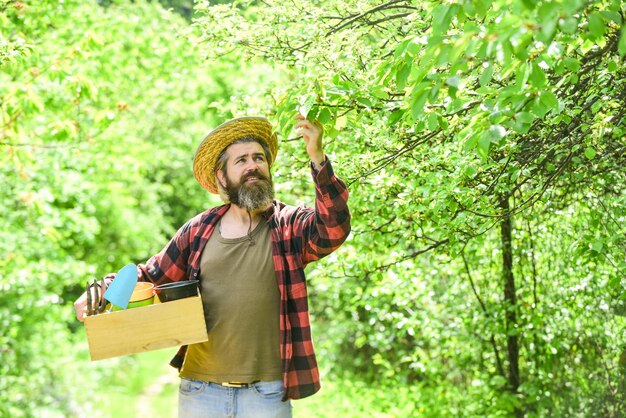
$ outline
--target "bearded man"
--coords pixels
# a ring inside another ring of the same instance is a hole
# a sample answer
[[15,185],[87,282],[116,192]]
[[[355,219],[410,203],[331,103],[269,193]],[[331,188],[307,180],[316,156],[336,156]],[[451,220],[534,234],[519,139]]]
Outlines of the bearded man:
[[[318,260],[336,250],[346,239],[350,231],[350,213],[347,205],[348,193],[346,186],[334,173],[330,162],[323,152],[321,125],[298,115],[295,130],[302,138],[311,162],[311,171],[316,191],[314,208],[287,205],[274,199],[274,189],[270,170],[278,150],[277,138],[269,121],[261,117],[244,117],[230,120],[211,131],[197,149],[193,165],[194,177],[209,193],[219,193],[226,204],[205,211],[184,224],[160,253],[150,258],[145,265],[139,265],[139,280],[150,281],[157,285],[184,280],[199,280],[209,341],[182,347],[170,364],[180,370],[179,417],[292,417],[290,399],[299,399],[313,394],[320,389],[319,372],[312,343],[304,268],[310,262]],[[74,304],[79,321],[83,319],[87,308],[84,295]]]

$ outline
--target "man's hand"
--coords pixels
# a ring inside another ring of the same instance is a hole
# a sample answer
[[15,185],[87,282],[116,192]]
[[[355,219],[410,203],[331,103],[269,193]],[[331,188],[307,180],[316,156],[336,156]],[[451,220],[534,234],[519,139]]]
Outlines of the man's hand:
[[294,129],[297,134],[302,136],[306,146],[306,150],[310,158],[314,165],[314,168],[319,170],[321,168],[321,164],[325,159],[325,155],[323,151],[322,139],[323,131],[322,125],[316,120],[315,122],[310,121],[300,114],[298,114],[295,118],[300,121],[295,125]]
[[[88,303],[87,292],[84,292],[74,303],[73,305],[77,319],[82,322],[87,315],[88,310],[87,307]],[[104,277],[105,285],[104,289],[100,289],[100,282],[88,287],[91,294],[92,308],[98,304],[94,287],[95,286],[99,287],[99,292],[103,298],[103,294],[111,283],[115,276],[115,273],[110,273]]]
[[[74,309],[76,314],[76,318],[83,323],[85,317],[87,316],[87,294],[85,291],[74,303]],[[92,290],[92,301],[94,297],[95,299],[95,294]]]

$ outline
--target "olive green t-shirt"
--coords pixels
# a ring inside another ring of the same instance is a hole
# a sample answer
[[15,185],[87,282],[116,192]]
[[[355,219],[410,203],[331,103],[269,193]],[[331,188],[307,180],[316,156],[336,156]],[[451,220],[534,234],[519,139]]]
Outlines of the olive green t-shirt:
[[209,239],[201,257],[201,293],[208,333],[208,342],[190,345],[180,375],[185,378],[216,382],[245,382],[278,380],[283,378],[279,348],[279,304],[280,298],[272,256],[270,230],[266,220],[262,219],[258,226],[251,232],[252,242],[248,236],[232,239],[223,238],[219,232],[219,224]]

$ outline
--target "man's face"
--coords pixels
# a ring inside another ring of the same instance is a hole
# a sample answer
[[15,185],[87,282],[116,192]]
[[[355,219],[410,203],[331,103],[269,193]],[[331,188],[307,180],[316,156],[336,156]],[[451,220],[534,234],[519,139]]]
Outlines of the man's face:
[[274,195],[273,184],[267,160],[260,144],[253,142],[230,145],[227,149],[228,158],[225,167],[218,174],[218,179],[226,192],[231,203],[235,204],[249,211],[254,212],[266,209],[272,202]]

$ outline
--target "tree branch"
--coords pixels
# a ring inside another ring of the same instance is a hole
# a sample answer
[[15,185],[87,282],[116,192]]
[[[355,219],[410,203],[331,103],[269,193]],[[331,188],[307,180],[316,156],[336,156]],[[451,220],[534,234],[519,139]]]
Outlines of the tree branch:
[[[392,8],[399,8],[400,6],[396,6],[397,4],[406,2],[406,0],[392,0],[388,2],[380,5],[379,5],[359,14],[358,14],[347,19],[345,22],[334,27],[329,31],[327,32],[325,36],[329,36],[350,25],[360,19],[366,16],[379,11]],[[406,6],[402,6],[404,8],[409,8],[414,9],[413,7],[407,4]]]
[[[466,273],[470,283],[473,292],[477,300],[481,307],[482,311],[487,318],[488,316],[488,312],[486,307],[479,295],[475,286],[474,281],[471,275],[468,263],[466,258],[464,252],[461,252],[462,259],[464,263]],[[499,350],[493,333],[491,333],[490,338],[490,342],[494,351],[496,359],[496,364],[498,372],[501,376],[506,377],[506,376],[500,356]]]

